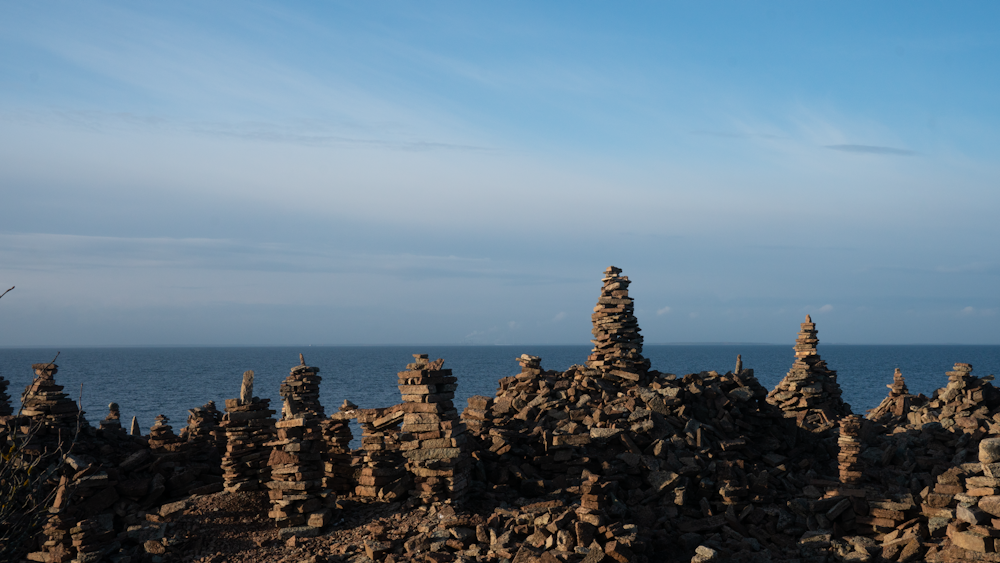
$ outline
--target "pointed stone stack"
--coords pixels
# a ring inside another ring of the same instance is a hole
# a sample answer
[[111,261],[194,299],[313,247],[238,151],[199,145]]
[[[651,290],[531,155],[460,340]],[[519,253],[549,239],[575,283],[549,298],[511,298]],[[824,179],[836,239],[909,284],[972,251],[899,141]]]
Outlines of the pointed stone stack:
[[34,364],[35,379],[22,396],[23,407],[21,414],[41,422],[51,431],[62,431],[75,432],[79,415],[81,422],[83,413],[79,411],[76,403],[62,392],[63,386],[57,385],[53,379],[58,370],[58,366],[52,362],[47,364]]
[[10,382],[1,376],[0,377],[0,417],[11,416],[13,412],[10,402],[10,396],[6,393]]
[[320,368],[306,366],[303,355],[299,353],[300,364],[292,368],[289,376],[282,382],[279,393],[282,398],[289,404],[295,413],[301,413],[307,411],[311,412],[319,418],[325,417],[323,408],[319,401],[319,386],[321,382],[321,377],[317,375]]
[[627,276],[621,276],[621,269],[611,266],[605,270],[602,290],[592,317],[593,327],[592,331],[594,348],[586,363],[588,367],[600,370],[606,379],[616,382],[623,380],[638,382],[646,375],[650,366],[649,360],[642,356],[643,337],[639,334],[640,330],[634,311],[633,301],[628,295],[628,287],[630,283]]
[[885,385],[890,389],[889,395],[875,408],[868,411],[866,418],[870,420],[887,423],[893,420],[898,421],[906,418],[910,410],[911,402],[914,397],[909,393],[902,374],[899,368],[896,367],[893,378],[893,383]]
[[270,481],[270,472],[268,466],[270,449],[264,445],[273,439],[275,432],[275,422],[271,417],[276,411],[269,409],[270,399],[261,399],[253,396],[253,370],[244,373],[240,399],[227,399],[225,413],[220,425],[225,434],[226,442],[222,463],[225,491],[230,492],[261,489],[263,483]]
[[361,459],[362,466],[357,481],[355,492],[359,497],[376,498],[390,500],[405,494],[406,490],[403,486],[406,475],[403,458],[400,452],[400,427],[404,413],[398,405],[387,409],[365,409],[357,411],[357,419],[362,429],[362,445],[363,455]]
[[113,402],[108,405],[109,412],[105,419],[100,422],[100,429],[105,431],[123,434],[124,430],[121,425],[120,418],[120,412],[119,405]]
[[863,469],[860,459],[862,449],[861,438],[863,419],[857,415],[849,415],[842,418],[840,422],[840,435],[838,439],[838,465],[841,484],[848,487],[856,487],[861,481]]
[[346,399],[337,412],[324,420],[321,429],[325,445],[324,454],[324,467],[323,488],[339,495],[349,494],[354,489],[353,476],[353,470],[351,464],[353,458],[350,445],[353,437],[349,422],[356,416],[357,406]]
[[161,414],[156,417],[153,427],[151,427],[149,437],[149,446],[152,451],[159,454],[172,453],[180,451],[184,445],[184,441],[179,438],[173,431],[169,424],[169,419],[165,415]]
[[[323,508],[320,498],[323,477],[321,456],[322,442],[318,419],[314,413],[306,409],[297,413],[290,397],[295,387],[282,385],[282,391],[289,394],[284,397],[283,418],[276,423],[277,439],[266,444],[271,450],[268,463],[270,470],[271,480],[267,485],[271,502],[271,510],[268,514],[280,529],[304,525],[321,528],[329,522],[329,511]],[[285,380],[293,380],[295,372]]]
[[402,425],[403,454],[407,459],[407,469],[414,478],[415,487],[411,494],[425,504],[448,502],[458,503],[464,499],[469,480],[470,459],[468,453],[468,438],[464,424],[460,420],[452,402],[458,384],[450,369],[442,369],[443,359],[429,362],[427,354],[414,354],[415,361],[407,366],[407,370],[398,373],[398,383],[406,411]]
[[768,394],[767,401],[781,409],[787,418],[794,418],[798,426],[811,431],[823,431],[833,428],[840,417],[850,414],[850,406],[842,401],[840,388],[835,371],[829,370],[817,351],[818,339],[816,327],[808,314],[799,333],[794,347],[796,359],[790,371],[777,387]]

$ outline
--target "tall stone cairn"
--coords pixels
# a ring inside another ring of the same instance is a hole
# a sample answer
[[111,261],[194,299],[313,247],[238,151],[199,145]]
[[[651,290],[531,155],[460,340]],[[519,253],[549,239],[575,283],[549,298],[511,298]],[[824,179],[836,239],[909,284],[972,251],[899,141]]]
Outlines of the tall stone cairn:
[[324,410],[319,401],[319,386],[321,382],[321,377],[317,375],[320,370],[316,367],[306,366],[303,355],[299,353],[300,364],[292,368],[289,376],[282,382],[279,393],[283,399],[292,409],[296,413],[307,411],[311,412],[319,418],[325,417]]
[[[291,395],[295,389],[295,385],[287,386],[282,384],[284,402],[282,418],[276,424],[277,434],[276,439],[266,444],[271,449],[268,463],[272,480],[267,484],[271,506],[269,515],[280,529],[306,525],[322,529],[329,521],[329,510],[324,507],[321,500],[322,484],[322,439],[317,415],[310,410],[296,411]],[[296,372],[292,373],[285,381],[296,381]]]
[[55,383],[54,377],[59,367],[53,363],[46,364],[33,364],[35,378],[22,395],[22,404],[21,415],[30,418],[41,425],[26,450],[30,453],[37,454],[42,452],[41,448],[51,448],[61,443],[66,447],[77,431],[78,423],[81,428],[88,425],[76,403],[67,394],[62,392],[63,387]]
[[10,382],[6,379],[0,376],[0,417],[11,416],[13,413],[12,407],[10,403],[10,397],[7,392]]
[[360,460],[361,468],[357,477],[356,496],[391,500],[401,497],[407,492],[405,463],[400,450],[400,427],[404,414],[399,405],[390,408],[364,409],[357,411],[357,419],[362,429],[362,455]]
[[403,454],[407,460],[406,466],[414,481],[413,497],[425,504],[444,503],[459,503],[464,500],[470,477],[471,464],[465,427],[453,405],[454,392],[457,388],[457,380],[450,369],[443,369],[443,360],[429,361],[427,354],[414,354],[415,361],[407,366],[406,370],[397,374],[405,412],[402,428]]
[[620,276],[622,269],[611,266],[605,270],[601,293],[592,315],[592,329],[594,349],[588,358],[587,366],[601,371],[604,378],[613,381],[628,380],[634,382],[641,380],[649,370],[650,361],[642,356],[642,346],[643,340],[634,311],[633,301],[628,295],[629,280],[627,276]]
[[813,431],[823,431],[833,428],[840,417],[851,414],[850,406],[841,399],[841,389],[837,381],[836,372],[827,368],[825,361],[821,359],[817,351],[818,339],[816,327],[808,314],[799,332],[794,348],[796,358],[792,368],[781,382],[767,395],[767,401],[781,409],[787,418],[795,418],[797,426]]
[[353,435],[350,426],[350,420],[356,416],[357,406],[346,399],[337,412],[333,414],[322,422],[321,429],[322,437],[325,444],[323,455],[324,469],[323,488],[339,495],[349,494],[354,489],[354,481],[352,463],[353,456],[350,445]]
[[863,419],[857,415],[849,415],[842,418],[840,422],[840,435],[838,439],[838,465],[840,481],[843,486],[855,487],[860,483],[863,469],[860,459],[862,449],[861,438]]
[[253,370],[248,370],[244,375],[241,390],[241,398],[225,400],[225,413],[220,424],[226,440],[221,466],[223,470],[224,488],[227,493],[248,490],[258,490],[266,483],[270,481],[270,471],[268,465],[270,450],[265,444],[271,441],[275,435],[275,420],[270,416],[276,413],[269,408],[270,399],[262,399],[253,396]]

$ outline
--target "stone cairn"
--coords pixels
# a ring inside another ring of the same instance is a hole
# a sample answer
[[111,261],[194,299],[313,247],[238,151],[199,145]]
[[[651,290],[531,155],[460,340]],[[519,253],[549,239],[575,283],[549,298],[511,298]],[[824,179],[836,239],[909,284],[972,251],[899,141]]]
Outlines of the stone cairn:
[[893,383],[885,385],[890,391],[888,396],[875,408],[868,411],[867,418],[874,421],[887,422],[891,419],[897,421],[901,419],[905,419],[910,411],[910,407],[914,396],[910,394],[900,369],[896,367],[893,377]]
[[787,418],[795,418],[797,426],[813,431],[824,431],[834,427],[839,417],[850,414],[850,407],[842,401],[840,388],[835,371],[829,370],[817,351],[818,339],[816,327],[808,314],[799,333],[794,347],[796,359],[791,369],[784,379],[767,395],[767,401],[781,409]]
[[400,426],[404,414],[398,405],[385,409],[363,409],[357,411],[357,419],[362,429],[362,448],[363,454],[360,459],[361,468],[357,478],[356,495],[362,497],[390,500],[403,496],[407,491],[404,459],[400,453]]
[[354,488],[353,470],[351,464],[353,458],[350,445],[353,437],[349,422],[356,416],[357,406],[346,399],[337,412],[323,421],[321,427],[322,436],[325,444],[323,461],[324,465],[323,488],[339,495],[349,494]]
[[606,269],[600,297],[592,315],[593,328],[592,329],[594,349],[588,358],[587,366],[602,371],[606,380],[615,381],[628,380],[636,383],[645,376],[650,366],[650,361],[642,356],[642,346],[643,340],[634,311],[633,301],[628,295],[629,280],[627,276],[620,276],[622,269],[612,266]]
[[213,443],[215,439],[214,436],[222,415],[217,409],[214,401],[210,401],[203,406],[189,409],[186,428],[182,430],[181,437],[185,439],[190,443],[201,446]]
[[268,465],[270,450],[264,446],[273,439],[275,432],[275,422],[271,417],[276,411],[269,409],[270,399],[262,399],[253,396],[253,387],[254,373],[249,369],[243,376],[240,398],[226,400],[226,411],[220,424],[226,438],[225,451],[222,458],[222,465],[225,491],[230,492],[261,489],[262,484],[271,480]]
[[124,433],[120,420],[121,417],[119,405],[113,402],[108,405],[109,411],[108,415],[99,424],[100,429],[109,432],[120,434]]
[[54,377],[59,367],[53,363],[32,365],[36,377],[23,393],[21,415],[28,417],[40,426],[25,449],[28,454],[41,455],[43,447],[61,444],[67,446],[79,427],[86,425],[83,415],[75,402],[62,392],[63,386],[55,384]]
[[174,453],[181,451],[184,445],[184,441],[177,436],[169,424],[169,419],[165,415],[161,414],[155,418],[154,425],[151,427],[149,437],[149,446],[153,453],[158,454]]
[[10,382],[1,376],[0,377],[0,417],[11,416],[13,412],[10,402],[10,396],[6,393]]
[[576,511],[579,522],[576,527],[581,523],[592,527],[591,536],[597,528],[605,523],[605,511],[613,505],[612,495],[616,482],[602,482],[599,475],[594,474],[584,471],[583,482],[580,487],[581,497],[580,507]]
[[842,418],[840,422],[840,434],[838,440],[839,451],[838,456],[838,464],[840,483],[848,487],[855,487],[860,483],[863,469],[860,459],[862,449],[861,438],[863,419],[857,415],[849,415]]
[[461,417],[469,433],[474,436],[479,437],[489,433],[490,428],[492,425],[492,414],[493,398],[481,395],[477,395],[468,398],[467,402],[468,406],[463,412]]
[[300,365],[292,368],[290,374],[281,384],[279,393],[283,400],[282,417],[276,424],[277,439],[265,445],[271,449],[268,463],[272,479],[268,484],[271,509],[269,516],[274,519],[278,527],[284,528],[305,525],[320,528],[329,522],[329,511],[322,508],[323,468],[322,451],[324,447],[320,426],[323,410],[319,402],[319,369],[305,365],[304,357],[300,354]]
[[470,463],[465,425],[461,421],[453,405],[454,393],[457,387],[457,380],[450,369],[442,369],[444,361],[440,359],[429,363],[427,354],[414,354],[415,361],[407,366],[407,370],[398,373],[398,381],[405,411],[401,436],[407,469],[413,475],[415,487],[411,494],[425,504],[447,502],[458,503],[463,500],[469,483]]

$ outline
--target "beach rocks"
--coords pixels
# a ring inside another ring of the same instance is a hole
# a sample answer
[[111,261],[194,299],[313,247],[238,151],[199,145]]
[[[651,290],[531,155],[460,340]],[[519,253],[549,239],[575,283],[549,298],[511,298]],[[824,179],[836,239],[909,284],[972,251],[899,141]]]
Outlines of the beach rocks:
[[454,393],[457,387],[457,380],[450,369],[443,369],[443,360],[429,361],[427,354],[414,354],[415,361],[407,366],[406,371],[398,372],[398,385],[403,401],[404,414],[400,438],[408,472],[413,476],[414,486],[411,495],[426,504],[463,501],[469,482],[468,438],[465,427],[453,405]]
[[649,361],[642,356],[642,346],[643,340],[637,320],[634,315],[634,302],[628,295],[629,278],[621,275],[622,269],[611,266],[605,270],[601,293],[592,315],[593,350],[587,361],[587,366],[601,371],[608,380],[615,381],[625,380],[635,382],[639,381],[649,369]]
[[355,486],[352,464],[353,457],[350,445],[353,437],[349,421],[356,416],[357,406],[346,399],[337,412],[321,422],[321,433],[325,445],[323,453],[324,471],[323,488],[329,490],[338,495],[344,495],[352,492]]
[[828,369],[825,362],[820,357],[816,349],[819,342],[816,327],[808,314],[799,333],[794,349],[796,358],[792,368],[783,380],[767,395],[767,401],[781,409],[787,417],[794,419],[799,427],[812,431],[822,432],[833,428],[840,417],[850,414],[850,407],[841,400],[841,390],[837,380],[836,372]]

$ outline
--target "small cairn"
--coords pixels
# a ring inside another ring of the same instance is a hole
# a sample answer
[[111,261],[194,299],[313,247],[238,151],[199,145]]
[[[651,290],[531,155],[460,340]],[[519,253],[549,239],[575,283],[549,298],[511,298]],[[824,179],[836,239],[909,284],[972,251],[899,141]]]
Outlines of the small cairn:
[[180,451],[185,443],[174,433],[172,428],[169,424],[169,419],[165,415],[161,414],[156,417],[153,425],[150,430],[149,439],[149,446],[154,454],[159,454],[174,453]]
[[899,421],[905,419],[910,411],[911,402],[915,397],[909,393],[903,376],[899,368],[896,368],[893,377],[893,383],[886,385],[890,391],[888,396],[875,408],[868,411],[866,419],[886,423],[892,421]]
[[620,276],[622,269],[612,266],[606,269],[600,297],[592,315],[593,328],[592,329],[594,349],[588,358],[587,366],[601,371],[605,379],[614,382],[625,380],[638,383],[646,374],[650,366],[650,361],[642,356],[642,346],[643,340],[634,311],[633,301],[628,295],[629,280],[627,276]]
[[41,422],[52,431],[65,430],[74,432],[77,426],[78,416],[81,420],[83,413],[79,411],[77,404],[62,391],[63,387],[55,383],[54,377],[58,370],[58,366],[52,362],[45,364],[33,364],[33,369],[36,377],[26,390],[22,397],[23,408],[20,414]]
[[857,415],[849,415],[842,418],[840,422],[840,434],[838,440],[839,451],[838,456],[838,466],[841,485],[854,488],[860,483],[863,469],[860,459],[862,447],[861,438],[863,418]]
[[186,428],[182,430],[181,437],[191,443],[201,446],[214,442],[213,436],[217,428],[221,418],[221,414],[217,409],[214,401],[210,401],[203,406],[189,409]]
[[429,363],[427,354],[414,354],[415,361],[407,366],[407,370],[398,373],[398,383],[406,411],[402,425],[403,454],[407,459],[407,469],[414,477],[415,487],[411,494],[425,504],[452,502],[459,503],[464,499],[469,482],[470,459],[468,453],[468,438],[465,427],[453,405],[454,392],[457,388],[457,380],[450,369],[442,369],[444,361],[440,359]]
[[357,419],[362,429],[362,445],[363,455],[355,492],[357,496],[375,499],[394,500],[407,492],[404,459],[400,453],[400,425],[403,420],[404,412],[397,406],[384,409],[365,409],[357,411]]
[[461,417],[469,433],[474,436],[479,437],[489,433],[492,423],[492,414],[493,398],[481,395],[477,395],[468,398],[467,402],[468,406],[463,412]]
[[10,397],[7,393],[7,390],[10,383],[8,380],[0,376],[0,417],[12,416],[13,412],[10,402]]
[[796,359],[791,369],[784,379],[767,395],[767,401],[781,409],[787,418],[794,418],[798,426],[807,430],[819,432],[831,429],[835,426],[838,418],[850,414],[850,406],[842,401],[840,388],[835,371],[829,370],[817,351],[818,339],[816,327],[808,314],[799,333],[794,347]]
[[596,474],[585,472],[582,483],[580,487],[581,497],[580,507],[575,510],[579,521],[595,528],[602,526],[605,522],[604,512],[612,506],[612,493],[616,483],[612,481],[601,481],[600,476]]
[[[271,481],[267,484],[271,505],[269,515],[280,529],[305,525],[322,529],[329,521],[329,511],[322,506],[320,497],[323,475],[321,453],[322,440],[317,417],[311,410],[296,411],[291,396],[294,385],[287,386],[283,384],[281,388],[285,393],[282,418],[276,424],[278,438],[264,445],[271,448],[269,462]],[[285,380],[294,380],[296,371]]]
[[231,492],[261,489],[262,483],[270,482],[270,473],[268,463],[270,450],[264,445],[272,440],[275,434],[275,422],[271,417],[276,411],[269,409],[270,399],[262,399],[253,396],[253,387],[254,373],[249,369],[243,376],[240,399],[226,399],[226,408],[220,426],[225,433],[226,441],[225,451],[222,458],[222,464],[225,492]]
[[353,458],[350,445],[353,435],[349,424],[351,419],[356,416],[357,406],[346,399],[337,412],[323,421],[321,428],[322,436],[325,444],[323,488],[339,495],[349,494],[353,489],[353,471],[351,464]]
[[286,404],[290,405],[295,413],[301,413],[308,410],[321,419],[325,416],[323,408],[319,401],[319,386],[321,382],[321,377],[317,375],[320,368],[306,366],[303,355],[299,354],[300,364],[292,368],[290,374],[281,384],[279,394],[284,399]]
[[108,415],[99,424],[100,429],[108,432],[112,432],[118,434],[123,434],[124,431],[121,425],[120,418],[121,418],[119,405],[113,402],[108,405],[109,411]]

